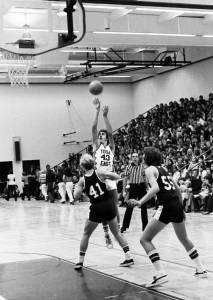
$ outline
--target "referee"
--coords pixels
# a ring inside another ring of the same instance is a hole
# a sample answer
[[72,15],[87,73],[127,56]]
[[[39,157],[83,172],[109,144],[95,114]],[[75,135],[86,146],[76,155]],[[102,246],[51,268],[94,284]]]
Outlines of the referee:
[[[144,168],[143,164],[139,163],[139,157],[137,152],[133,152],[131,156],[131,164],[126,167],[125,173],[125,177],[123,187],[124,194],[125,192],[125,188],[127,192],[127,196],[126,199],[134,199],[138,200],[142,198],[146,193],[146,186],[145,179]],[[130,223],[133,210],[133,208],[128,206],[127,205],[125,213],[121,230],[121,233],[125,232],[127,228],[129,228]],[[148,218],[146,202],[145,204],[141,206],[141,215],[142,227],[142,231],[144,230],[148,222]]]

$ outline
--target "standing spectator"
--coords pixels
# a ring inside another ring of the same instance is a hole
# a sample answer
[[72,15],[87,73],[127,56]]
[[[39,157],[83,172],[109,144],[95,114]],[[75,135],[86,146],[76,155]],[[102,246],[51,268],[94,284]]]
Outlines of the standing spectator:
[[39,182],[40,174],[40,170],[41,169],[37,168],[35,170],[35,199],[38,200],[40,199],[40,180]]
[[48,201],[47,187],[46,182],[46,170],[45,172],[44,170],[40,172],[39,180],[41,187],[40,186],[42,195],[44,197],[45,201]]
[[51,203],[53,203],[55,201],[54,196],[54,189],[55,175],[53,171],[51,169],[49,164],[47,164],[46,167],[46,177],[47,191],[48,197]]
[[72,176],[73,176],[71,168],[68,164],[67,166],[64,170],[63,181],[64,179],[67,194],[69,199],[70,204],[73,205],[74,205],[73,191],[73,187]]
[[7,188],[7,195],[6,200],[9,201],[10,197],[13,196],[14,196],[16,202],[17,200],[17,189],[15,180],[15,176],[12,171],[13,170],[10,170],[8,175],[7,178],[8,185]]
[[25,195],[28,199],[29,200],[30,200],[29,185],[28,177],[27,172],[24,171],[22,174],[23,190],[21,197],[23,201],[24,199],[25,201]]
[[28,175],[28,189],[29,197],[28,199],[29,201],[31,196],[35,196],[35,184],[36,186],[35,180],[35,176],[31,170]]
[[58,166],[57,168],[56,177],[56,182],[58,185],[58,191],[60,195],[61,199],[60,198],[60,203],[65,203],[66,201],[66,189],[64,181],[63,182],[64,169],[63,164],[62,166]]
[[[142,198],[146,193],[146,185],[144,175],[144,168],[143,164],[139,164],[139,158],[138,153],[134,152],[133,152],[131,157],[132,159],[131,165],[127,166],[126,169],[125,173],[126,179],[124,179],[124,190],[126,187],[128,195],[127,197],[130,199],[134,198],[134,199],[138,200]],[[121,230],[121,233],[125,232],[127,228],[129,228],[130,223],[133,210],[133,208],[127,205],[125,213]],[[147,206],[145,204],[141,206],[141,212],[142,230],[144,230],[148,222]]]

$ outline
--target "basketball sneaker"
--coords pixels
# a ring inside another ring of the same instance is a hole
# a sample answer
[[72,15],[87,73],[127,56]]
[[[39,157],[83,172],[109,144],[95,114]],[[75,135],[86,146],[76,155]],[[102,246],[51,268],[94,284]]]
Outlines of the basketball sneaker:
[[83,267],[83,263],[81,262],[79,262],[75,264],[74,269],[77,270],[81,270]]
[[121,267],[126,267],[130,266],[134,264],[134,260],[132,259],[127,259],[125,260],[121,263],[120,264]]
[[197,268],[196,271],[194,275],[195,277],[200,278],[207,278],[207,271],[205,270],[201,272],[198,272]]
[[148,283],[144,286],[147,288],[151,288],[162,284],[168,282],[168,279],[167,274],[160,274],[153,276],[153,280],[149,283]]
[[113,248],[113,244],[109,234],[106,234],[105,236],[106,246],[108,249],[112,249]]

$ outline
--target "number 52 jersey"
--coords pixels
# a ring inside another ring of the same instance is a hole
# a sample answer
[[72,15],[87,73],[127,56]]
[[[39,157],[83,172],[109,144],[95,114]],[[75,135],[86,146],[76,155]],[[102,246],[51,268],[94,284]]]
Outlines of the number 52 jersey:
[[169,176],[167,171],[162,167],[156,167],[158,170],[159,174],[157,180],[158,185],[160,190],[159,191],[157,194],[158,205],[159,204],[164,204],[170,202],[174,200],[176,201],[179,200],[178,194],[176,190],[176,188],[173,182],[171,177]]

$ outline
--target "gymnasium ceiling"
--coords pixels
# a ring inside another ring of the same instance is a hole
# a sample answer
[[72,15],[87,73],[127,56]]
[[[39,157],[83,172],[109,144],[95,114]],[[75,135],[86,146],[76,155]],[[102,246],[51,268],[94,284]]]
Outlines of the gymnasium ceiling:
[[[212,0],[205,0],[201,1],[189,0],[174,1],[160,0],[156,2],[149,0],[143,1],[113,0],[82,0],[82,4],[85,10],[85,35],[81,38],[84,28],[81,8],[77,5],[76,10],[73,14],[74,24],[74,32],[77,37],[75,41],[82,39],[78,43],[39,55],[35,56],[29,74],[30,82],[64,82],[65,77],[69,82],[90,81],[95,74],[101,81],[114,82],[134,82],[150,76],[155,76],[159,73],[213,56],[213,5]],[[66,5],[66,1],[22,0],[0,0],[0,21],[1,47],[15,52],[24,51],[24,53],[34,54],[58,47],[59,34],[67,34],[67,15],[63,10]],[[35,40],[35,49],[19,49],[18,41],[27,35],[28,40]],[[8,82],[7,66],[0,56],[0,82]]]

